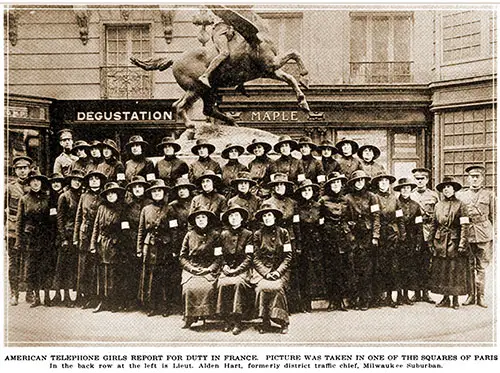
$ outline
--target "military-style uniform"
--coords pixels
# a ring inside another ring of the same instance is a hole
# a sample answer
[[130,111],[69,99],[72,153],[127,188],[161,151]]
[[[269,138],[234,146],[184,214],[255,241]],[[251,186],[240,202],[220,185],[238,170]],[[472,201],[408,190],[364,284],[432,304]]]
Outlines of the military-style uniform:
[[[84,158],[79,158],[73,162],[71,166],[70,167],[70,173],[75,170],[79,170],[86,174],[88,170],[89,164],[90,163],[89,156],[88,156]],[[96,168],[92,170],[97,170],[97,165]]]
[[357,170],[362,170],[361,161],[353,156],[345,157],[346,156],[341,156],[338,161],[340,168],[340,172],[350,178],[353,172]]
[[470,224],[467,231],[467,239],[470,246],[470,259],[471,271],[474,275],[474,286],[468,294],[476,295],[479,298],[484,298],[485,282],[485,270],[492,258],[494,230],[493,226],[496,214],[495,207],[495,198],[494,193],[482,187],[477,189],[468,188],[457,193],[457,197],[466,205],[466,212],[470,220]]
[[190,211],[191,213],[198,210],[207,210],[213,212],[218,218],[226,209],[227,205],[227,201],[225,197],[215,191],[208,192],[210,193],[203,192],[193,198],[191,204]]
[[257,187],[261,188],[267,184],[270,180],[272,165],[274,161],[265,154],[254,158],[248,165],[250,176],[253,180],[257,182]]
[[194,182],[208,170],[212,170],[215,174],[222,175],[222,170],[220,164],[214,160],[209,156],[208,157],[202,158],[200,157],[189,166],[189,171],[188,175],[190,182]]
[[326,179],[326,175],[321,160],[316,159],[312,154],[305,156],[303,155],[301,159],[303,166],[305,177],[306,179],[310,179],[314,182],[323,183]]
[[169,187],[173,187],[177,179],[189,173],[189,169],[188,165],[184,161],[180,159],[175,155],[166,156],[158,161],[155,168],[156,177],[165,181],[165,184]]
[[230,159],[222,168],[222,180],[224,191],[223,189],[223,194],[226,198],[230,198],[234,195],[234,191],[231,185],[231,181],[236,178],[239,172],[248,172],[248,168],[239,162],[238,159]]
[[78,160],[78,157],[70,153],[62,152],[56,159],[54,163],[53,169],[53,173],[59,173],[66,177],[67,176],[69,175],[72,164],[77,160]]
[[149,159],[148,159],[143,155],[137,157],[133,157],[126,162],[125,167],[125,177],[127,182],[130,182],[136,176],[142,176],[148,181],[152,180],[155,176],[155,172],[154,163]]
[[288,179],[294,182],[297,182],[300,174],[302,176],[299,178],[305,178],[304,168],[301,160],[297,159],[290,155],[286,156],[282,155],[272,163],[270,168],[271,170],[271,174],[282,173],[288,175]]
[[386,172],[385,167],[381,164],[375,161],[367,162],[362,159],[360,159],[360,165],[359,169],[365,171],[368,176],[373,177],[377,175],[377,174],[381,174]]
[[327,157],[322,157],[321,160],[324,172],[327,176],[334,172],[341,172],[341,168],[340,165],[335,158],[331,157],[325,158]]
[[254,231],[257,227],[257,223],[255,222],[254,215],[260,207],[262,200],[253,194],[249,191],[249,192],[244,194],[239,192],[227,202],[228,207],[239,206],[245,208],[248,212],[249,216],[248,221],[246,224],[247,228]]
[[97,166],[96,170],[102,173],[106,176],[108,181],[120,181],[118,174],[124,174],[125,169],[122,163],[113,157],[109,159],[104,158],[102,162]]

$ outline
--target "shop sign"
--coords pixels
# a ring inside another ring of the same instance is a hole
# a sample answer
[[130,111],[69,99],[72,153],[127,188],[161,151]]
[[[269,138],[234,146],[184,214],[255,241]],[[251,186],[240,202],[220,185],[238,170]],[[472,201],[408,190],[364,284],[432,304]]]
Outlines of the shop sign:
[[27,119],[33,119],[42,120],[46,119],[46,112],[44,108],[37,107],[17,106],[8,106],[7,110],[7,114],[9,118]]
[[76,118],[77,121],[115,121],[150,121],[154,120],[169,121],[174,121],[174,115],[172,111],[160,111],[143,110],[139,111],[76,111]]
[[299,120],[297,111],[251,111],[250,121],[259,121],[263,122],[267,121],[278,122],[293,122]]

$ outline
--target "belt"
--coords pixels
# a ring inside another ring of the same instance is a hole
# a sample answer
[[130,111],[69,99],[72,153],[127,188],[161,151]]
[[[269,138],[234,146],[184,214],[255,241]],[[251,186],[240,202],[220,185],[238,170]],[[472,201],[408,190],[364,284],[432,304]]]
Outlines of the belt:
[[474,216],[470,216],[470,219],[471,223],[476,224],[484,222],[488,220],[489,219],[485,216],[481,215],[478,215]]

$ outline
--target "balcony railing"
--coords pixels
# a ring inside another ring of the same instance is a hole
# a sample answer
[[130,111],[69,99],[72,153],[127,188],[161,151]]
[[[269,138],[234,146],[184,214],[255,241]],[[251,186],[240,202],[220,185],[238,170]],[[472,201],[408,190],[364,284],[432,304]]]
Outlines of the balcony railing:
[[101,83],[101,97],[107,99],[119,99],[152,98],[152,72],[146,71],[134,66],[113,66],[111,67],[101,67],[100,71]]
[[397,83],[409,83],[413,81],[413,78],[411,70],[412,61],[388,61],[384,62],[350,62],[350,84],[356,84]]

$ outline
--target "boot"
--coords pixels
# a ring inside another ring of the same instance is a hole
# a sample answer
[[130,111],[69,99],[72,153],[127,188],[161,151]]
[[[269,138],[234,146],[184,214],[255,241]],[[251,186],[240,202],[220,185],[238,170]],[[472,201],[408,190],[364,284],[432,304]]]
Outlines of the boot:
[[100,302],[99,303],[96,308],[91,312],[95,313],[98,313],[106,310],[106,306],[104,300]]
[[56,290],[55,296],[54,297],[51,301],[51,302],[54,306],[58,306],[62,304],[62,299],[61,295],[60,290]]
[[392,297],[392,292],[388,292],[387,295],[387,305],[392,308],[398,308],[398,306],[397,302],[394,301]]
[[423,290],[422,293],[423,293],[422,297],[422,301],[423,301],[430,304],[435,304],[435,301],[431,299],[429,295],[429,291],[427,290]]
[[344,305],[344,301],[342,299],[339,301],[338,310],[340,311],[347,312],[348,310],[345,304]]
[[74,306],[74,304],[71,299],[70,294],[68,289],[65,289],[64,292],[64,299],[61,305],[68,308],[73,308]]
[[415,289],[414,294],[410,300],[414,303],[419,302],[422,300],[420,290],[416,290]]
[[474,294],[469,294],[465,302],[462,303],[463,306],[467,306],[476,304],[476,296],[475,298]]
[[34,299],[34,297],[33,290],[28,290],[26,291],[26,295],[25,299],[26,303],[33,303]]
[[477,300],[477,305],[483,308],[488,308],[488,306],[484,301],[484,295],[479,295],[478,293]]
[[410,305],[414,305],[414,304],[410,299],[408,295],[408,290],[404,290],[403,293],[403,304]]
[[40,295],[38,290],[34,292],[34,296],[32,304],[31,303],[30,308],[34,308],[40,306],[41,304]]
[[191,317],[186,317],[184,324],[182,327],[182,329],[189,329],[194,322],[194,319]]
[[448,295],[444,295],[442,300],[437,304],[436,303],[436,307],[440,308],[445,307],[450,307],[450,299]]
[[11,290],[11,294],[10,303],[11,306],[17,306],[18,304],[19,292],[14,290]]
[[45,289],[44,292],[44,306],[49,307],[53,306],[50,298],[50,293],[48,289]]
[[258,330],[259,334],[263,334],[267,333],[270,329],[271,325],[270,324],[270,320],[265,318],[266,319],[263,319],[262,323],[258,326]]
[[459,309],[459,305],[458,296],[453,296],[452,304],[452,308],[456,310],[458,310]]
[[400,290],[397,292],[397,296],[396,303],[399,307],[399,305],[403,305],[404,303],[404,295],[403,290]]

